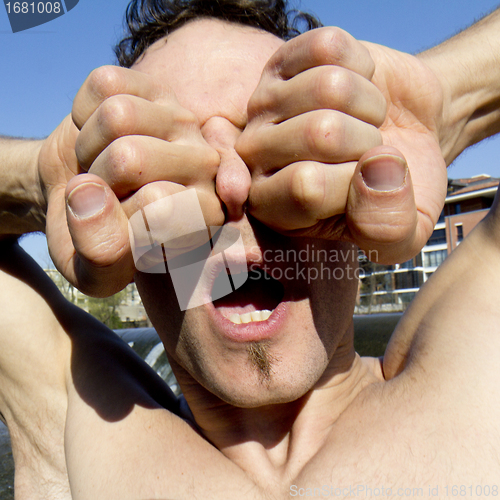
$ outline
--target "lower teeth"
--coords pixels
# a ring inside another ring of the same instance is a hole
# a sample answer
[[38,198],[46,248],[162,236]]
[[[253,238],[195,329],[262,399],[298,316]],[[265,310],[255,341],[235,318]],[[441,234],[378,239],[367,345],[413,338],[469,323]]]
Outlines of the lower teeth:
[[245,323],[266,321],[271,315],[273,311],[265,310],[260,311],[254,311],[242,314],[234,313],[228,319],[233,323],[238,324]]

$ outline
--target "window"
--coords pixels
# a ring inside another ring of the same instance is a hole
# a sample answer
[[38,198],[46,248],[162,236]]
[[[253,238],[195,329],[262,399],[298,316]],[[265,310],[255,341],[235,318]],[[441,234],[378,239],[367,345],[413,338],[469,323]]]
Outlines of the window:
[[435,230],[434,231],[431,236],[427,243],[427,245],[434,245],[446,243],[446,231],[443,227],[443,229],[439,229]]
[[394,274],[395,284],[395,289],[398,290],[404,289],[419,288],[423,283],[423,273],[416,271],[408,271]]
[[445,248],[444,250],[440,250],[426,253],[424,253],[424,259],[425,267],[437,267],[444,261],[447,256],[447,251]]
[[462,224],[458,224],[454,227],[456,227],[457,235],[457,243],[461,242],[462,241],[464,237],[463,232],[463,226]]
[[416,266],[413,265],[413,259],[410,260],[399,264],[399,269],[411,269]]

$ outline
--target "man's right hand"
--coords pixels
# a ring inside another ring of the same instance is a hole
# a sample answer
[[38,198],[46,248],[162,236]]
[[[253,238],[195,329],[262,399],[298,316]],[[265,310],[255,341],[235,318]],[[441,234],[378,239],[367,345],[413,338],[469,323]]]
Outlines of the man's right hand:
[[219,154],[204,141],[195,116],[180,106],[173,92],[149,76],[132,70],[110,66],[99,68],[91,73],[76,96],[72,113],[74,124],[67,118],[45,142],[39,156],[40,177],[45,190],[48,208],[46,230],[50,253],[55,264],[64,276],[81,291],[96,296],[108,296],[122,289],[132,280],[135,269],[129,241],[128,218],[143,207],[159,199],[189,188],[195,187],[207,225],[222,225],[224,214],[219,200],[215,194],[215,177],[219,163]]

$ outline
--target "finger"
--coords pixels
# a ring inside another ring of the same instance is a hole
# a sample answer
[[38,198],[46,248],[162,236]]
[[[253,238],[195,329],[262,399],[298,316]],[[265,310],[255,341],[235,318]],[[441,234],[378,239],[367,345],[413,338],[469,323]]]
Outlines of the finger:
[[[142,210],[149,205],[175,194],[182,193],[192,189],[179,184],[167,181],[158,181],[147,184],[138,191],[128,198],[122,201],[121,205],[124,212],[129,219],[136,213]],[[206,226],[221,226],[224,222],[224,213],[220,201],[216,195],[213,188],[206,186],[196,187],[196,194]],[[183,217],[185,222],[187,214],[186,212]]]
[[345,31],[335,27],[326,27],[307,32],[285,43],[269,60],[264,71],[278,76],[284,79],[288,79],[304,71],[317,66],[326,65],[336,65],[353,71],[370,80],[376,68],[367,48]]
[[386,113],[386,101],[380,91],[368,80],[352,71],[336,66],[327,65],[313,68],[301,73],[286,81],[271,78],[267,85],[260,85],[251,97],[248,107],[249,117],[257,116],[264,111],[270,112],[274,123],[279,123],[297,115],[318,109],[330,109],[340,111],[360,120],[378,127],[384,122]]
[[237,151],[251,169],[252,174],[264,172],[270,173],[289,164],[299,161],[315,161],[327,163],[341,163],[349,161],[357,161],[365,151],[383,143],[379,130],[375,127],[339,112],[328,110],[318,110],[297,116],[277,125],[263,126],[256,126],[249,130],[247,134],[242,134],[237,144]]
[[91,72],[78,92],[73,103],[72,113],[73,119],[77,127],[81,129],[85,123],[95,111],[105,100],[114,95],[125,94],[136,96],[150,101],[154,101],[160,99],[165,95],[169,95],[173,96],[173,92],[158,81],[149,75],[125,68],[114,66],[103,66]]
[[385,264],[401,263],[413,257],[421,248],[432,231],[433,223],[430,219],[417,212],[411,177],[404,156],[395,148],[384,146],[370,151],[363,156],[358,164],[350,187],[346,213],[346,223],[354,242],[368,254],[370,260]]
[[172,143],[151,137],[141,136],[128,136],[114,140],[93,162],[89,172],[99,176],[112,188],[118,198],[122,199],[148,183],[161,180],[168,180],[177,184],[190,185],[195,185],[206,182],[212,185],[218,170],[220,158],[216,150],[203,143],[196,146]]
[[313,226],[320,221],[345,212],[347,197],[352,176],[356,166],[354,162],[336,165],[308,162],[299,162],[288,166],[269,177],[263,176],[254,182],[250,192],[249,205],[250,213],[262,222],[271,227],[280,231],[292,231]]
[[132,280],[135,269],[130,248],[127,218],[111,189],[99,177],[88,174],[73,177],[68,183],[66,191],[66,209],[68,228],[71,235],[75,251],[68,255],[63,272],[74,285],[85,293],[98,297],[109,296],[121,290]]
[[181,140],[196,135],[197,119],[192,113],[173,102],[168,105],[158,105],[134,96],[119,95],[108,98],[87,121],[79,134],[76,145],[76,151],[79,163],[84,170],[88,170],[95,159],[111,142],[120,137],[131,135],[144,135],[170,141]]

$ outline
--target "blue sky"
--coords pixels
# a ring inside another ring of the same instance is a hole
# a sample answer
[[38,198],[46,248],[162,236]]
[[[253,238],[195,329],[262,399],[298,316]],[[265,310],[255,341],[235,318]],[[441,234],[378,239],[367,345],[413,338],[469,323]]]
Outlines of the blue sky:
[[[16,34],[12,33],[4,6],[0,6],[0,134],[27,137],[43,137],[49,134],[70,111],[72,100],[88,74],[99,65],[115,63],[112,47],[121,37],[123,16],[128,0],[81,0],[71,11],[49,23]],[[433,46],[456,33],[498,6],[498,1],[486,0],[354,0],[339,2],[328,0],[303,0],[292,4],[318,16],[325,25],[338,25],[357,38],[386,45],[399,50],[414,53]],[[500,176],[500,137],[496,137],[464,153],[449,169],[449,177],[458,178],[486,173],[493,176]],[[44,265],[49,261],[43,246],[38,238],[30,237],[25,240],[27,249]]]

